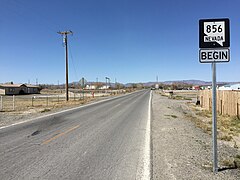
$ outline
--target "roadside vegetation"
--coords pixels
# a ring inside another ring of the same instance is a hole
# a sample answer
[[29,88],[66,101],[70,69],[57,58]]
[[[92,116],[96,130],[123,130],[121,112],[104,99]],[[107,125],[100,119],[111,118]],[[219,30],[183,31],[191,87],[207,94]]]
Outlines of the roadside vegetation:
[[43,89],[40,94],[25,95],[5,96],[1,96],[0,109],[0,113],[23,114],[43,113],[46,112],[61,108],[65,108],[77,106],[82,105],[88,103],[92,101],[96,101],[107,96],[114,96],[132,92],[137,90],[133,88],[127,88],[123,89],[111,90],[113,89],[105,90],[84,90],[84,92],[79,89],[71,89],[69,92],[69,101],[66,101],[65,93],[65,89]]
[[[234,116],[220,115],[218,113],[217,120],[217,127],[219,131],[219,133],[218,138],[222,140],[229,141],[234,140],[233,138],[234,136],[238,137],[240,134],[240,120],[238,117]],[[197,126],[203,129],[206,133],[211,134],[212,129],[212,116],[211,112],[203,109],[199,107],[190,106],[193,111],[193,113],[192,114],[186,113],[186,117],[187,117],[196,123]]]
[[[239,118],[235,116],[231,116],[223,115],[218,114],[217,119],[218,139],[222,140],[223,141],[232,147],[239,150],[240,148],[240,120]],[[210,111],[202,109],[202,108],[192,104],[188,104],[188,105],[191,109],[191,113],[185,112],[186,117],[190,120],[195,123],[197,127],[201,128],[204,132],[210,135],[212,134],[212,114]],[[227,168],[227,169],[232,168],[240,168],[240,151],[237,155],[233,156],[229,155],[230,156],[225,159],[220,161],[221,166]]]
[[[188,94],[185,90],[185,92],[169,91],[160,91],[162,92],[158,92],[163,96],[165,96],[171,99],[183,101],[183,105],[181,106],[181,110],[186,118],[187,119],[193,122],[196,126],[197,127],[201,129],[206,133],[210,135],[212,134],[212,115],[211,111],[206,110],[197,105],[196,104],[197,97],[197,93],[190,90]],[[236,149],[240,150],[240,120],[238,117],[234,116],[222,115],[218,114],[217,119],[218,139],[221,140],[230,146]],[[223,166],[221,167],[232,168],[240,168],[240,151],[237,155],[231,156],[231,155],[225,159],[218,162]],[[168,115],[166,116],[170,116],[172,115]]]
[[167,117],[177,118],[177,116],[175,115],[164,115]]
[[[204,109],[197,105],[196,106],[197,92],[192,91],[186,92],[188,91],[181,92],[180,90],[179,92],[175,91],[160,91],[159,93],[162,95],[175,100],[186,100],[185,104],[187,105],[188,109],[184,109],[183,112],[187,118],[194,122],[196,126],[204,130],[205,133],[211,134],[212,130],[212,113],[209,111]],[[218,123],[217,125],[219,132],[218,138],[222,140],[229,141],[234,141],[234,137],[239,137],[240,135],[240,120],[238,117],[234,116],[222,115],[218,114]]]

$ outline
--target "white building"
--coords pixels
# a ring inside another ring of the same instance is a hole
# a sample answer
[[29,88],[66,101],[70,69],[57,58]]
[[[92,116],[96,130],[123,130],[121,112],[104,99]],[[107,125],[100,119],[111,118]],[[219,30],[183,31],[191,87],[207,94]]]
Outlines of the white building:
[[236,84],[229,84],[219,87],[219,90],[240,90],[240,83]]
[[85,89],[91,90],[95,90],[96,88],[96,86],[94,85],[86,85]]
[[105,89],[109,89],[110,86],[106,85],[108,86],[105,85],[101,87],[98,89],[104,90]]

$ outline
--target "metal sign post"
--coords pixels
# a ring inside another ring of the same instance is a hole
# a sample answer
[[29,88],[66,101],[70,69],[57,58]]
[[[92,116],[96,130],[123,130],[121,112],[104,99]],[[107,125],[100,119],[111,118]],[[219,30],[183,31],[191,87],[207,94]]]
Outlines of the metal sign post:
[[205,19],[199,20],[199,45],[200,49],[199,54],[199,59],[200,63],[212,63],[212,134],[213,156],[213,172],[216,173],[218,172],[218,163],[217,142],[217,105],[216,100],[217,102],[216,85],[216,63],[225,62],[230,62],[230,49],[229,51],[230,43],[230,36],[229,19],[223,18],[225,19]]
[[3,98],[4,97],[0,96],[0,110],[3,110]]
[[79,82],[82,88],[82,93],[83,99],[84,101],[84,88],[87,82],[87,81],[83,76]]
[[218,172],[218,162],[217,145],[217,115],[216,98],[216,63],[212,63],[212,130],[213,152],[213,172],[216,173]]

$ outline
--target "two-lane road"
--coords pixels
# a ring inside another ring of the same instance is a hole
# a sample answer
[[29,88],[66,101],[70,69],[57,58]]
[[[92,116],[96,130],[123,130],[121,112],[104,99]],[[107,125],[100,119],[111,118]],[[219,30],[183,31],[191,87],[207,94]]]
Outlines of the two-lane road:
[[150,90],[144,90],[124,96],[86,106],[69,111],[55,114],[28,122],[0,129],[0,180],[11,179],[89,179],[150,179],[150,103]]

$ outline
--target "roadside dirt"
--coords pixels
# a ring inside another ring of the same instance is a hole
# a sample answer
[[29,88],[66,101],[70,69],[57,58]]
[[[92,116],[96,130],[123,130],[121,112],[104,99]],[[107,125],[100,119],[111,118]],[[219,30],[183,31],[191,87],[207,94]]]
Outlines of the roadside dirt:
[[45,115],[53,113],[62,111],[63,110],[69,109],[94,102],[108,98],[109,97],[99,97],[97,98],[86,98],[85,100],[77,101],[62,102],[53,106],[45,107],[29,107],[29,108],[25,110],[9,111],[5,111],[0,112],[0,127],[6,126],[24,121],[35,118]]
[[162,180],[169,179],[221,179],[235,180],[240,178],[240,169],[236,169],[234,162],[236,157],[240,154],[239,149],[233,147],[224,141],[222,140],[218,140],[219,162],[219,171],[215,176],[212,172],[212,137],[201,128],[197,127],[195,123],[186,117],[186,111],[191,114],[191,109],[186,105],[192,101],[190,100],[182,100],[170,99],[167,97],[161,96],[159,93],[153,92],[152,109],[152,145],[153,179],[158,179]]
[[[13,110],[12,109],[8,110],[0,111],[0,127],[6,126],[24,121],[35,118],[45,115],[76,107],[94,102],[95,102],[106,99],[111,97],[120,96],[124,94],[129,93],[136,91],[136,89],[131,89],[133,90],[112,90],[108,92],[110,93],[100,94],[102,93],[95,94],[95,98],[92,98],[90,94],[86,95],[85,93],[85,97],[83,101],[83,99],[69,100],[67,103],[64,99],[64,101],[57,101],[53,103],[49,102],[49,106],[46,106],[46,100],[42,102],[40,102],[40,105],[35,102],[34,101],[34,106],[28,105],[27,107],[26,103],[26,99],[30,99],[28,98],[32,96],[22,96],[25,97],[20,100],[22,101],[18,103],[22,106],[26,108],[22,108]],[[49,90],[44,92],[48,95],[53,95],[54,91],[53,90]],[[56,93],[59,91],[54,92]],[[43,95],[41,94],[42,95],[37,95],[39,96]],[[70,97],[73,97],[73,93],[72,96]]]

